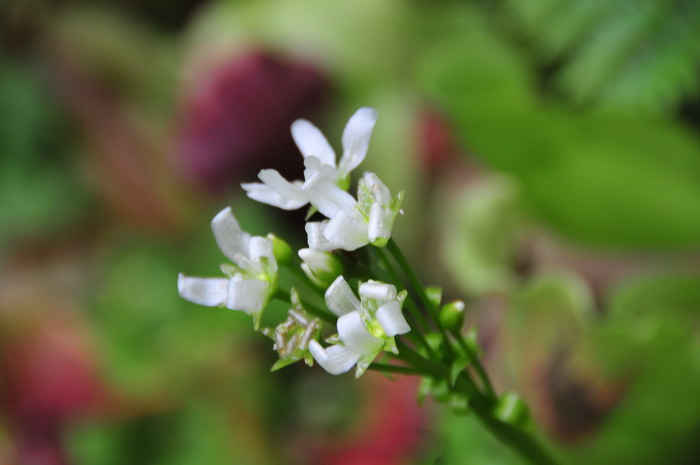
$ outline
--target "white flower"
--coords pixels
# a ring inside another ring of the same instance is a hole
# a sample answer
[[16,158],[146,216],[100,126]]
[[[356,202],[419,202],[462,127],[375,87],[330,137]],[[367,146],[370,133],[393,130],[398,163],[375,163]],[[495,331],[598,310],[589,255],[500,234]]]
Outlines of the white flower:
[[315,360],[327,371],[332,374],[341,374],[356,366],[356,377],[360,377],[381,350],[388,350],[397,353],[394,336],[409,332],[410,328],[401,311],[401,306],[407,292],[397,293],[395,286],[375,281],[370,281],[361,284],[359,289],[360,299],[357,298],[343,277],[339,276],[331,285],[325,293],[326,304],[331,311],[338,316],[337,327],[338,335],[334,344],[325,348],[315,340],[310,342],[308,348]]
[[370,137],[377,118],[377,111],[371,108],[360,108],[349,120],[344,130],[342,138],[343,152],[340,161],[336,165],[336,154],[321,131],[309,121],[301,119],[294,122],[291,127],[292,136],[304,159],[305,168],[304,175],[305,181],[287,181],[275,170],[261,170],[258,176],[262,183],[247,183],[241,184],[249,197],[257,201],[287,210],[295,210],[310,202],[325,215],[330,217],[314,201],[323,201],[323,191],[327,189],[327,184],[335,187],[342,192],[338,185],[348,186],[349,182],[349,175],[364,159],[368,149]]
[[273,254],[272,241],[267,238],[250,235],[242,230],[231,212],[230,208],[226,208],[214,217],[211,224],[216,241],[222,253],[233,263],[220,266],[227,278],[204,278],[187,276],[180,274],[178,278],[178,290],[181,297],[197,304],[208,306],[224,306],[233,310],[240,310],[253,316],[257,328],[262,310],[276,290],[277,282],[277,264]]
[[377,246],[385,246],[389,240],[396,216],[401,212],[401,205],[403,198],[403,192],[392,198],[390,191],[377,175],[366,171],[358,184],[358,201],[335,186],[323,186],[323,189],[315,188],[310,190],[312,204],[319,204],[318,210],[330,219],[306,224],[309,248],[326,251],[340,249],[351,251],[371,243]]

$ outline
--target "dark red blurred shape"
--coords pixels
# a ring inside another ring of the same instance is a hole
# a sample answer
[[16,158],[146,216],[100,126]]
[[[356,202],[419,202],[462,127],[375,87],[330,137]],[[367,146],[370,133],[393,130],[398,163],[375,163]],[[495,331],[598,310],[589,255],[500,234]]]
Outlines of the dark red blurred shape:
[[453,129],[447,116],[434,107],[426,106],[419,114],[417,139],[420,159],[427,174],[433,175],[439,168],[449,164],[459,157],[460,152],[459,145]]
[[276,168],[288,176],[301,176],[302,170],[301,156],[294,144],[290,134],[290,125],[297,117],[311,118],[314,111],[320,107],[328,88],[326,77],[310,64],[285,59],[263,52],[254,52],[221,65],[199,82],[186,98],[181,150],[187,175],[216,192],[235,182],[254,181],[258,171],[264,168]]
[[416,396],[419,380],[415,377],[400,377],[396,380],[392,381],[376,373],[367,373],[364,380],[367,390],[367,397],[360,413],[358,429],[354,436],[326,443],[326,448],[314,462],[320,464],[349,465],[399,465],[411,463],[424,444],[425,437],[426,409],[417,405]]
[[13,437],[17,463],[23,465],[62,465],[68,463],[63,448],[61,433],[67,422],[96,409],[106,398],[107,393],[99,377],[91,346],[83,328],[71,320],[41,314],[36,320],[28,319],[15,326],[4,327],[2,333],[3,339],[0,343],[0,377],[3,381],[0,390],[0,404],[2,415]]

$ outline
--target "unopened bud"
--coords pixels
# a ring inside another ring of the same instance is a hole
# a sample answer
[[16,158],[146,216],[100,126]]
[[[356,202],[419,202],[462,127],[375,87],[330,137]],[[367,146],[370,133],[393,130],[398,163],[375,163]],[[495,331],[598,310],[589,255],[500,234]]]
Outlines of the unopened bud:
[[442,307],[439,314],[439,320],[440,324],[444,329],[452,331],[460,331],[464,322],[464,313],[465,305],[463,301],[458,300],[447,304]]
[[494,416],[505,423],[506,423],[523,428],[528,426],[529,420],[529,413],[527,407],[522,399],[517,394],[510,392],[506,392],[499,400],[494,412]]
[[278,264],[286,264],[290,263],[292,255],[292,250],[290,246],[283,240],[273,234],[268,234],[267,238],[272,242],[273,252],[274,257]]
[[305,248],[299,250],[298,254],[304,263],[302,263],[301,268],[310,280],[316,285],[324,289],[328,288],[333,281],[343,273],[343,267],[339,259],[333,254],[312,249]]

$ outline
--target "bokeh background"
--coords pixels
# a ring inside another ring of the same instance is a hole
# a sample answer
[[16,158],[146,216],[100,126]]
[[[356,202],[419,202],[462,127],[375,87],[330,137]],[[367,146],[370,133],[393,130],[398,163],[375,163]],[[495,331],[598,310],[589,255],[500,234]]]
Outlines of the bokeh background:
[[700,2],[678,0],[484,0],[438,1],[404,0],[120,0],[5,0],[0,5],[0,462],[8,465],[373,464],[521,464],[472,420],[431,402],[416,405],[417,380],[368,373],[358,381],[300,365],[269,373],[274,357],[267,339],[251,330],[250,319],[239,313],[198,307],[177,297],[176,274],[215,275],[222,259],[207,225],[214,214],[230,204],[245,228],[256,233],[274,232],[297,247],[303,246],[303,213],[278,211],[246,200],[237,184],[254,180],[258,169],[275,167],[290,177],[299,176],[302,162],[289,134],[290,121],[305,116],[322,128],[337,149],[345,121],[360,105],[378,108],[379,118],[364,167],[376,171],[392,190],[406,190],[405,215],[397,221],[395,236],[427,282],[443,286],[447,296],[468,301],[468,325],[477,325],[488,369],[500,390],[515,389],[528,401],[537,431],[564,464],[692,464],[700,462],[700,179]]

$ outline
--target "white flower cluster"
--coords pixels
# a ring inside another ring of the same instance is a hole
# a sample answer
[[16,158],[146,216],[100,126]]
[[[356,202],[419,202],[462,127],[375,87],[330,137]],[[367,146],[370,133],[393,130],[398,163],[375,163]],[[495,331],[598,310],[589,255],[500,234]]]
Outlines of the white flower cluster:
[[348,186],[350,172],[364,160],[377,116],[376,110],[369,108],[360,108],[349,120],[342,137],[343,154],[337,166],[335,153],[325,137],[317,127],[305,120],[297,120],[292,125],[292,135],[304,158],[304,181],[287,181],[275,170],[262,170],[258,176],[262,183],[247,183],[242,185],[251,199],[284,209],[291,210],[310,204],[328,219],[320,222],[309,222],[306,226],[309,248],[321,251],[330,251],[338,249],[352,251],[370,243],[383,247],[390,237],[394,221],[400,210],[403,194],[392,197],[389,190],[375,173],[366,172],[359,184],[357,200],[340,186]]
[[273,254],[272,241],[268,238],[252,236],[241,229],[230,208],[226,208],[213,218],[211,225],[217,243],[222,252],[233,263],[221,265],[221,269],[227,278],[204,278],[187,276],[180,274],[178,278],[178,290],[181,297],[198,304],[208,306],[224,306],[233,310],[240,310],[254,317],[255,327],[258,328],[261,312],[277,288],[277,263]]
[[328,308],[339,317],[337,321],[337,336],[329,339],[333,344],[326,348],[322,347],[320,343],[314,340],[309,342],[309,349],[315,360],[327,371],[332,374],[341,374],[356,366],[356,377],[360,376],[382,349],[397,352],[393,336],[408,333],[411,329],[400,310],[407,291],[398,292],[395,286],[375,281],[362,282],[359,287],[360,300],[357,298],[344,278],[340,275],[326,291],[325,298]]
[[[365,158],[377,114],[374,109],[361,108],[349,120],[342,137],[343,154],[337,166],[335,153],[321,131],[308,121],[298,120],[292,124],[292,135],[304,158],[304,181],[286,181],[276,170],[262,170],[258,175],[262,182],[241,185],[252,199],[287,210],[297,209],[309,204],[328,219],[306,223],[309,248],[299,250],[302,270],[313,284],[325,290],[325,303],[337,318],[337,333],[326,340],[330,345],[324,348],[318,341],[321,330],[321,321],[306,312],[295,289],[290,292],[291,304],[287,319],[275,328],[262,328],[262,332],[272,338],[280,359],[273,370],[303,358],[309,365],[314,359],[331,374],[341,374],[356,366],[356,376],[360,376],[383,349],[397,353],[394,336],[410,332],[410,327],[400,310],[407,291],[398,292],[395,286],[370,280],[359,285],[359,300],[342,275],[343,268],[338,257],[329,252],[339,249],[351,251],[371,243],[382,248],[388,242],[396,216],[401,212],[402,192],[392,198],[390,191],[374,173],[365,172],[359,182],[357,200],[345,190],[349,184],[350,174]],[[277,262],[274,255],[273,236],[253,237],[242,231],[229,207],[213,218],[211,225],[217,242],[223,253],[232,263],[221,267],[227,278],[203,278],[180,275],[178,281],[179,294],[185,299],[205,306],[221,306],[246,312],[254,317],[255,329],[259,328],[262,311],[277,290]]]

